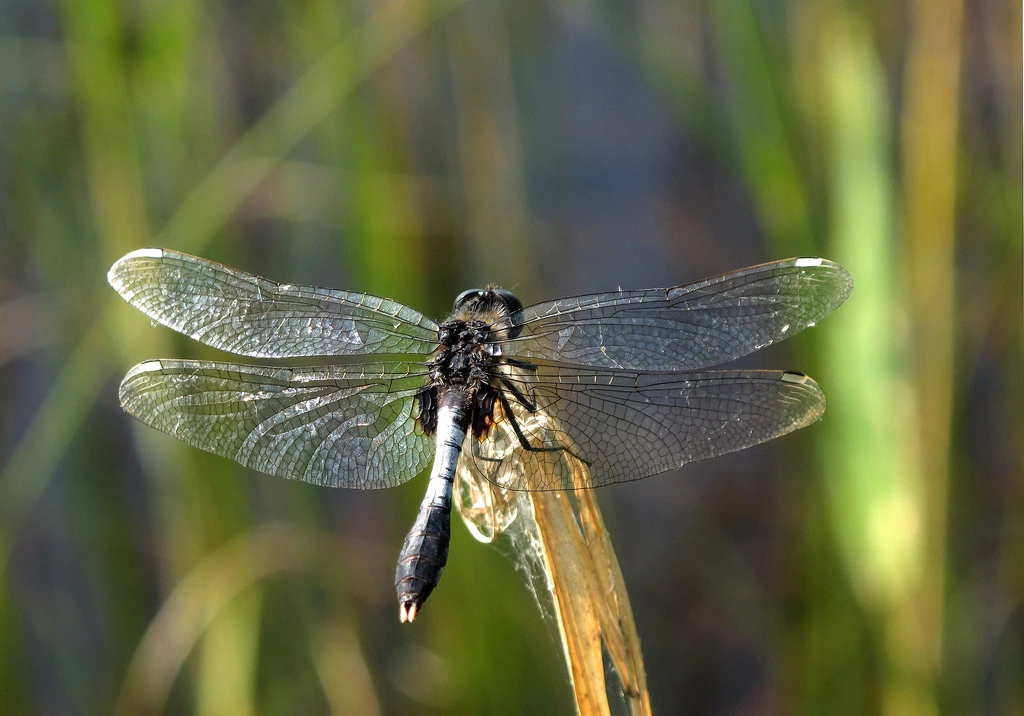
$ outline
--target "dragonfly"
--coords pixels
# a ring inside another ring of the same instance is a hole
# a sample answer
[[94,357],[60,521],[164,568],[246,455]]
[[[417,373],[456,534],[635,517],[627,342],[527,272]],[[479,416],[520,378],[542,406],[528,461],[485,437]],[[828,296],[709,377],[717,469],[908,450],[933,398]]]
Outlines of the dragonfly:
[[794,258],[753,266],[673,288],[611,291],[524,305],[513,293],[491,286],[459,293],[450,316],[439,323],[398,302],[361,293],[275,282],[205,259],[166,249],[141,249],[123,256],[108,272],[108,282],[129,303],[154,321],[217,349],[256,359],[328,358],[328,364],[288,366],[173,359],[147,360],[130,369],[118,389],[121,406],[133,417],[192,446],[223,456],[260,472],[329,487],[372,489],[396,487],[430,468],[425,497],[400,552],[395,576],[401,622],[412,622],[439,581],[448,559],[453,480],[461,460],[500,490],[578,490],[637,480],[771,440],[818,421],[825,409],[825,395],[814,380],[800,373],[780,370],[714,370],[710,369],[796,334],[827,316],[850,296],[854,281],[840,265],[822,258]]

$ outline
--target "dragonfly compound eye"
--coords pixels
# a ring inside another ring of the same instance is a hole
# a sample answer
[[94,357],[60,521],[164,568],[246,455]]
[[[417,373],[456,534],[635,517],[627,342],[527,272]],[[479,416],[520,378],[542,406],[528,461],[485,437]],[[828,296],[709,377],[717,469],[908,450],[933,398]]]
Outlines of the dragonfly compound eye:
[[510,316],[511,315],[523,309],[522,301],[512,293],[506,290],[496,289],[493,292],[504,304]]
[[504,305],[508,319],[501,321],[500,325],[508,329],[508,338],[515,338],[521,333],[521,326],[513,325],[510,318],[523,309],[522,302],[514,294],[506,290],[499,289],[495,289],[490,293],[499,301]]
[[481,298],[484,293],[484,291],[480,289],[469,289],[459,294],[454,303],[454,310],[458,310],[464,306],[469,300]]

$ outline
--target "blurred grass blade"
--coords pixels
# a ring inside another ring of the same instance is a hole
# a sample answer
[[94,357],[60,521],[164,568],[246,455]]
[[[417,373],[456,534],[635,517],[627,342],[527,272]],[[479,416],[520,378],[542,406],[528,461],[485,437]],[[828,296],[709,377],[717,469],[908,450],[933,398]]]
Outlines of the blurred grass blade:
[[[954,385],[954,336],[956,332],[955,267],[956,209],[962,30],[964,7],[962,0],[915,0],[909,4],[912,29],[908,50],[904,89],[905,103],[901,139],[902,177],[908,264],[905,269],[910,290],[909,301],[915,334],[912,350],[920,463],[926,479],[920,501],[926,517],[923,526],[924,562],[922,580],[912,605],[907,604],[906,624],[893,635],[894,650],[909,656],[914,675],[934,690],[940,682],[944,656],[948,502]],[[891,714],[905,707],[899,700],[886,705]],[[934,705],[929,708],[915,708],[919,714],[935,711]]]
[[313,659],[319,679],[334,716],[379,716],[382,712],[380,703],[369,668],[362,654],[361,647],[354,628],[348,623],[321,624],[314,632],[314,640],[310,647],[314,650]]
[[245,133],[195,188],[159,234],[157,244],[196,253],[222,227],[244,199],[266,180],[279,163],[347,98],[357,86],[436,20],[462,5],[467,0],[448,0],[438,2],[413,1],[379,3],[377,11],[340,41],[298,79],[285,95],[272,106],[254,126]]
[[837,259],[856,277],[857,285],[852,301],[836,314],[830,330],[822,334],[824,349],[823,383],[828,386],[830,443],[826,464],[837,476],[828,483],[833,488],[833,517],[857,594],[869,606],[882,607],[903,598],[920,573],[920,515],[915,513],[920,480],[915,461],[909,368],[901,358],[907,345],[904,296],[893,243],[892,179],[885,160],[888,145],[884,77],[863,27],[837,19],[822,45],[829,48],[822,70],[832,104],[835,217],[832,240]]
[[207,627],[199,646],[198,673],[196,679],[196,714],[200,716],[218,716],[222,714],[256,714],[256,681],[259,649],[260,623],[262,614],[263,590],[257,586],[250,586],[225,605],[213,604],[216,611]]
[[[937,712],[934,666],[929,665],[930,641],[941,638],[941,585],[930,589],[924,579],[930,550],[924,527],[938,517],[925,497],[926,485],[944,484],[944,479],[923,467],[917,431],[920,421],[938,417],[915,413],[921,394],[915,394],[910,365],[906,276],[895,248],[894,180],[888,155],[891,145],[885,73],[874,48],[870,29],[854,16],[832,11],[822,37],[822,76],[831,109],[835,226],[832,239],[836,257],[857,277],[857,291],[850,305],[836,315],[836,323],[824,336],[823,382],[830,387],[829,451],[824,455],[823,470],[834,475],[829,484],[833,520],[855,591],[862,603],[883,620],[876,647],[885,657],[882,684],[883,713],[927,716]],[[936,614],[934,619],[921,620],[924,614]]]
[[795,140],[786,121],[780,80],[776,73],[778,63],[769,55],[764,36],[765,29],[759,21],[755,3],[750,0],[715,0],[710,4],[714,28],[729,84],[730,102],[726,104],[725,115],[730,123],[736,148],[734,152],[756,201],[759,220],[771,243],[783,256],[804,254],[811,243],[812,235],[806,183],[796,157]]
[[98,319],[88,330],[61,370],[42,404],[33,417],[0,474],[0,579],[6,571],[14,538],[24,513],[38,498],[52,473],[56,468],[100,391],[110,364],[105,350],[103,324]]
[[269,524],[247,532],[205,557],[178,585],[153,620],[134,654],[123,683],[114,713],[122,715],[163,712],[172,685],[186,658],[218,614],[242,592],[264,578],[277,572],[303,569],[316,555],[318,542],[312,535],[285,524]]

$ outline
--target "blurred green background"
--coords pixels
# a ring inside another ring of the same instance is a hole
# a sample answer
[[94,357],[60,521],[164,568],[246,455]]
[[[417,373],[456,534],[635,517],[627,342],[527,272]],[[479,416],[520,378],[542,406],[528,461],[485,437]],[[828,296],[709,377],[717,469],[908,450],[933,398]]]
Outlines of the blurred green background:
[[809,372],[831,401],[823,422],[772,444],[599,493],[633,600],[655,711],[664,714],[1024,714],[1024,363],[1022,359],[1021,4],[999,0],[886,2],[749,0],[513,3],[451,0],[241,2],[8,0],[0,8],[0,707],[3,713],[373,713],[556,714],[572,711],[554,630],[542,620],[508,552],[476,543],[456,524],[450,567],[416,624],[398,625],[392,566],[424,488],[422,480],[379,494],[331,491],[254,474],[131,422],[117,407],[116,386],[128,366],[152,357],[211,357],[214,353],[150,323],[106,286],[105,271],[124,252],[151,245],[188,251],[283,282],[311,283],[393,297],[440,319],[461,290],[491,282],[515,290],[526,303],[583,292],[677,284],[770,259],[817,254],[842,262],[857,280],[853,299],[820,326],[744,363]]

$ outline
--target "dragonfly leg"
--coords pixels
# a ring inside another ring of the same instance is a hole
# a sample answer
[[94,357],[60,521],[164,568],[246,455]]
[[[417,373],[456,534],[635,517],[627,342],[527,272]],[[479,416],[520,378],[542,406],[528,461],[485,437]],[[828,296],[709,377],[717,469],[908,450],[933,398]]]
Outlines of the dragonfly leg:
[[[512,411],[508,400],[502,391],[497,391],[498,399],[507,418],[522,448],[530,452],[547,452],[564,451],[589,467],[589,462],[565,446],[545,447],[536,447],[532,446],[522,430]],[[537,412],[535,403],[532,408],[527,400],[517,389],[510,387],[510,392],[531,412]]]
[[504,363],[511,366],[523,369],[529,372],[535,373],[538,370],[536,365],[527,361],[510,357],[505,357]]
[[[536,402],[531,400],[525,396],[525,394],[516,387],[514,383],[504,378],[501,378],[502,385],[511,392],[518,402],[524,406],[529,412],[533,413],[537,411],[537,407]],[[507,408],[507,405],[503,404],[503,408]]]
[[475,459],[493,463],[499,463],[503,462],[505,458],[497,458],[485,456],[480,449],[481,441],[473,440],[471,450]]

